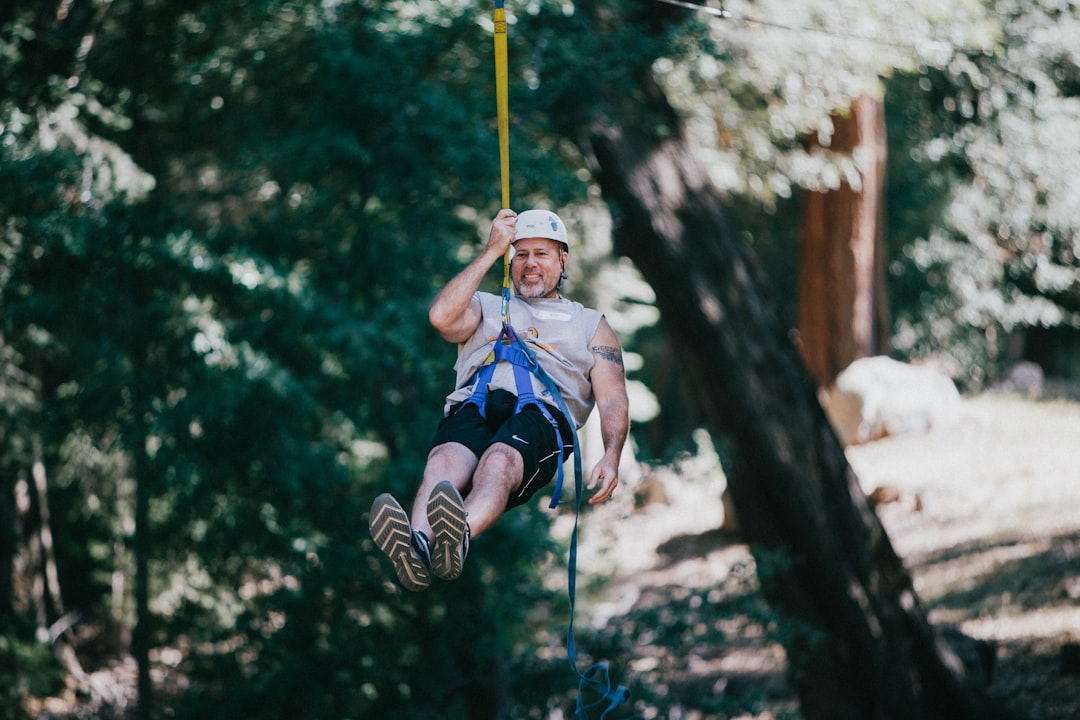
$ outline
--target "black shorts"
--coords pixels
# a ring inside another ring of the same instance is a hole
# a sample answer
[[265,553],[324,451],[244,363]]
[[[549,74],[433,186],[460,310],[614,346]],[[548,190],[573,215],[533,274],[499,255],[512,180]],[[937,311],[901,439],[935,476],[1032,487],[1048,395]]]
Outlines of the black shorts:
[[486,419],[474,403],[454,405],[438,426],[431,448],[452,441],[468,447],[479,459],[489,446],[495,443],[503,443],[516,449],[523,457],[524,469],[520,483],[508,500],[507,509],[526,503],[557,474],[560,459],[569,459],[573,451],[573,430],[561,412],[550,405],[544,405],[559,424],[558,437],[552,424],[536,405],[528,405],[515,415],[516,396],[505,390],[498,389],[489,392],[485,406]]

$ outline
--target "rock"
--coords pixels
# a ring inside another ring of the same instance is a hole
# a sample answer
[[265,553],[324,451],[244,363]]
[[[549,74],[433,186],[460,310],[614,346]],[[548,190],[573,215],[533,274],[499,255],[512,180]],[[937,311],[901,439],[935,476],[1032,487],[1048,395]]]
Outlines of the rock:
[[955,416],[960,404],[960,395],[951,379],[932,367],[907,364],[884,356],[857,359],[837,377],[836,382],[822,393],[822,404],[836,433],[845,446],[869,442],[886,436],[925,431],[950,422]]

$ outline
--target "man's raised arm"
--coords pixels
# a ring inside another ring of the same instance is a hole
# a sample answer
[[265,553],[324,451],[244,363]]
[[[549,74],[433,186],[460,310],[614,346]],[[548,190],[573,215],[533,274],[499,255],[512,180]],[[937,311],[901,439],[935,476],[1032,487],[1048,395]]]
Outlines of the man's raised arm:
[[482,318],[479,304],[473,302],[473,297],[490,268],[503,256],[515,237],[516,213],[508,209],[502,209],[493,222],[486,245],[480,254],[445,286],[434,299],[429,309],[429,321],[445,340],[454,343],[464,343],[477,328]]

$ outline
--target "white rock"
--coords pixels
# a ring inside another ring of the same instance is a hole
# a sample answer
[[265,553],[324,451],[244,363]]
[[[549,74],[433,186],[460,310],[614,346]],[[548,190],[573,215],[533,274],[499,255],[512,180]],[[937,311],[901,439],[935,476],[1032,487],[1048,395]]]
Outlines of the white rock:
[[956,416],[960,403],[960,395],[951,379],[932,367],[906,364],[882,355],[856,360],[838,376],[836,382],[822,393],[822,404],[838,436],[845,446],[867,442],[891,435],[925,431],[952,421]]

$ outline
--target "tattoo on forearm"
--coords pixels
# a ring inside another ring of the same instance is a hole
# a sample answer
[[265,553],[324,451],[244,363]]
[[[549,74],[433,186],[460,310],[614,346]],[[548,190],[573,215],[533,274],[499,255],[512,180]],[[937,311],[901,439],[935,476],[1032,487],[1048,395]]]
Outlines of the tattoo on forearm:
[[592,352],[609,361],[623,368],[623,362],[621,348],[610,346],[597,345],[590,348]]

